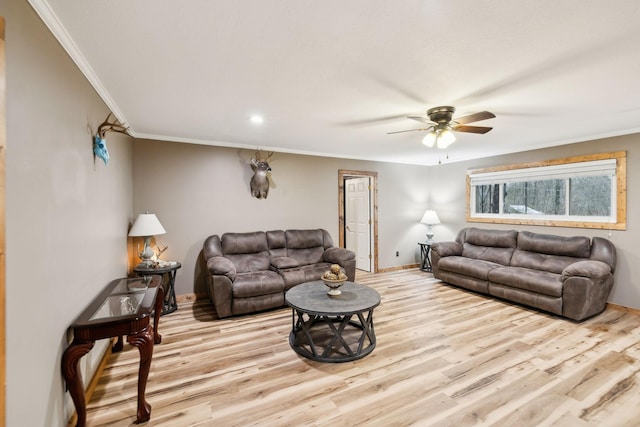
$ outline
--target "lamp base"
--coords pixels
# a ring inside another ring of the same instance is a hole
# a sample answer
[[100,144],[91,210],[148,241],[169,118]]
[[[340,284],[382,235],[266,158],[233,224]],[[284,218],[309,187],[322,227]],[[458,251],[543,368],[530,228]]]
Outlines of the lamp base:
[[152,268],[157,263],[152,259],[156,253],[152,249],[150,240],[152,236],[144,236],[144,246],[143,250],[139,253],[139,257],[141,260],[137,267],[140,268]]
[[425,243],[430,245],[434,243],[433,236],[434,235],[427,235],[427,237]]
[[434,238],[434,234],[432,231],[432,225],[428,225],[428,230],[426,234],[426,243],[430,245],[433,243],[434,243],[433,236]]

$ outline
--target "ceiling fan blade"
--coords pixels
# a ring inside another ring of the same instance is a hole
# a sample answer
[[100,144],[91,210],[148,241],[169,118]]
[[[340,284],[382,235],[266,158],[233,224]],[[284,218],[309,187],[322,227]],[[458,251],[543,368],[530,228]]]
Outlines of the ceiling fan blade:
[[485,134],[491,130],[492,130],[492,127],[474,126],[462,125],[452,126],[453,131],[462,132],[481,134]]
[[452,120],[461,125],[474,122],[490,119],[497,117],[492,112],[485,111],[480,112],[465,116],[459,118],[455,118]]
[[428,125],[433,125],[433,122],[427,118],[426,117],[418,116],[407,116],[407,118],[415,120]]
[[384,122],[394,121],[395,120],[406,117],[406,115],[403,114],[399,115],[393,115],[376,117],[340,122],[335,124],[342,126],[364,126],[369,125],[384,124]]
[[387,132],[387,134],[393,134],[406,132],[419,131],[426,131],[430,129],[431,129],[431,127],[429,128],[424,128],[407,130],[397,131]]

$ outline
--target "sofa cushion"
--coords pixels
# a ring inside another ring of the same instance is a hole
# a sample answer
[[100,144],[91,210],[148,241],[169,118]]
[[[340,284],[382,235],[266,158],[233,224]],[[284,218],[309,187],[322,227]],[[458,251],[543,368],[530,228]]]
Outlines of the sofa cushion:
[[264,232],[251,232],[247,233],[226,233],[222,235],[221,242],[222,250],[224,255],[233,254],[250,254],[263,252],[268,250],[266,235]]
[[284,231],[280,230],[274,230],[272,231],[267,231],[266,233],[268,248],[270,253],[272,257],[283,257],[287,256],[286,239]]
[[514,249],[512,248],[498,248],[494,247],[478,246],[468,243],[464,243],[463,247],[462,256],[469,259],[485,260],[486,261],[499,264],[505,266],[509,265]]
[[321,263],[324,251],[324,247],[322,230],[318,229],[314,230],[289,230],[285,231],[287,247],[287,255],[292,258],[296,259],[300,265],[306,265],[310,264]]
[[284,305],[284,293],[280,292],[281,293],[268,294],[245,298],[234,298],[231,303],[231,309],[233,314],[236,315],[251,313],[264,310],[280,307]]
[[552,273],[559,274],[568,266],[573,263],[583,260],[582,258],[578,258],[554,255],[524,251],[517,249],[514,253],[511,262],[511,266],[515,267],[519,267],[541,271],[547,271]]
[[484,260],[503,265],[509,265],[513,253],[516,247],[517,241],[517,232],[513,230],[489,230],[473,228],[469,228],[465,234],[465,239],[462,250],[462,257]]
[[284,281],[284,290],[286,291],[296,285],[306,282],[305,273],[303,269],[299,268],[293,268],[291,269],[286,269],[278,270],[278,272],[282,277]]
[[491,262],[477,259],[472,259],[461,256],[448,256],[450,257],[441,258],[438,264],[438,268],[442,271],[447,271],[484,280],[488,280],[488,272],[503,265]]
[[332,264],[326,263],[318,263],[316,264],[311,264],[301,267],[301,271],[303,271],[305,275],[305,282],[317,280],[321,279],[323,273],[329,270]]
[[271,258],[271,265],[276,269],[287,269],[291,268],[298,267],[299,264],[297,260],[293,258],[289,257],[286,257],[282,256],[284,257],[279,257]]
[[562,284],[561,275],[548,272],[518,267],[500,267],[492,270],[488,273],[488,278],[490,282],[504,285],[532,292],[555,297],[562,297]]
[[563,315],[563,298],[551,296],[499,284],[490,283],[488,294],[514,302],[538,308],[559,315]]
[[234,298],[244,298],[257,296],[276,293],[282,293],[284,289],[284,282],[281,276],[277,273],[273,271],[268,270],[266,271],[261,271],[237,274],[236,278],[233,284],[232,291]]
[[517,245],[517,240],[518,232],[514,230],[496,230],[480,229],[471,227],[466,230],[464,241],[477,246],[481,246],[503,248],[515,248]]
[[321,229],[314,229],[310,230],[285,230],[286,244],[289,249],[299,249],[315,247],[324,247],[323,237]]
[[517,245],[519,250],[544,254],[564,256],[579,258],[589,258],[591,247],[589,238],[585,236],[581,236],[565,237],[561,236],[540,234],[523,231],[518,234]]
[[268,250],[260,253],[244,254],[230,254],[224,255],[235,265],[237,273],[257,272],[260,271],[269,270],[271,265]]
[[252,232],[250,233],[226,233],[222,235],[221,242],[222,250],[225,257],[229,259],[235,265],[237,273],[256,272],[256,271],[269,270],[270,266],[270,256],[268,249],[266,235],[264,232]]
[[475,291],[477,292],[488,293],[489,282],[486,280],[477,279],[472,277],[452,272],[446,271],[440,271],[440,280],[446,283],[454,284],[457,286]]

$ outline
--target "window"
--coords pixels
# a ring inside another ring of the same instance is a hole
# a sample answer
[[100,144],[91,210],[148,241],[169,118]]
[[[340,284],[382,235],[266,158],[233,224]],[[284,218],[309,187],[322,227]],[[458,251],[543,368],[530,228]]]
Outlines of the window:
[[530,164],[471,171],[467,172],[467,221],[562,226],[593,228],[626,229],[626,152],[617,152]]

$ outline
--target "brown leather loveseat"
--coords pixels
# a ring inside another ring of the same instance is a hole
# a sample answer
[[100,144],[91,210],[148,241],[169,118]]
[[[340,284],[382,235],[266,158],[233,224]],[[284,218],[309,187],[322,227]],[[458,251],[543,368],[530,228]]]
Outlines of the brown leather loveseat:
[[355,253],[347,249],[335,247],[332,238],[326,230],[319,229],[309,230],[280,230],[243,233],[226,233],[221,236],[215,235],[210,236],[205,240],[203,251],[209,275],[208,294],[216,309],[219,318],[259,311],[284,306],[284,293],[293,286],[306,282],[320,279],[321,275],[330,268],[331,264],[338,264],[344,269],[349,281],[355,281]]
[[616,262],[616,249],[609,240],[597,237],[590,239],[584,236],[566,237],[511,230],[492,230],[473,228],[465,228],[458,233],[455,242],[437,242],[432,247],[433,275],[444,282],[543,310],[578,321],[582,320],[600,313],[605,309],[608,297],[613,285]]

